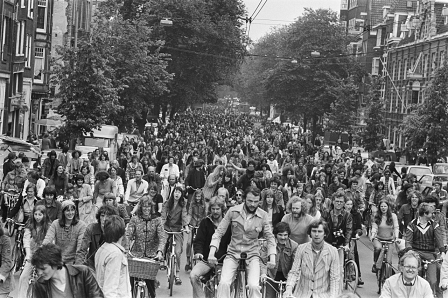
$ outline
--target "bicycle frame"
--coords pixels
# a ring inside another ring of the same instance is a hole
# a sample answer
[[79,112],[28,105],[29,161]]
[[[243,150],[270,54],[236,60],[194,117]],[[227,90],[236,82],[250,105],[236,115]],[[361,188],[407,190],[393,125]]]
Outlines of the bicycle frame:
[[246,286],[247,282],[246,281],[246,267],[247,253],[243,252],[240,256],[239,263],[236,274],[236,278],[233,284],[234,293],[234,297],[237,298],[245,298],[247,297]]
[[276,298],[284,298],[284,295],[283,295],[286,288],[286,281],[277,281],[269,277],[265,277],[265,278],[262,283],[263,283],[262,291],[263,289],[262,297],[265,298],[272,298],[270,297],[266,297],[266,288],[267,286],[271,286],[271,287],[273,286],[269,284],[269,282],[278,285],[278,289],[277,291],[274,287],[273,289],[276,293]]
[[443,261],[443,259],[439,258],[438,259],[432,260],[431,261],[423,260],[422,261],[423,266],[422,267],[422,277],[427,280],[427,276],[428,266],[431,264],[435,264],[440,263],[440,265]]
[[164,231],[168,234],[169,238],[168,240],[169,242],[169,247],[170,253],[169,255],[167,251],[166,257],[167,261],[167,270],[168,284],[170,292],[170,296],[172,296],[175,275],[176,273],[176,263],[177,263],[175,251],[176,243],[175,238],[175,234],[182,234],[183,230],[179,231],[181,232],[176,232]]
[[390,265],[388,261],[387,260],[387,256],[389,248],[389,245],[395,243],[392,241],[384,241],[377,239],[382,245],[383,256],[381,268],[380,269],[378,273],[377,271],[378,292],[378,294],[381,294],[381,289],[384,282],[389,276],[384,276],[388,273],[382,271],[388,266],[386,265]]

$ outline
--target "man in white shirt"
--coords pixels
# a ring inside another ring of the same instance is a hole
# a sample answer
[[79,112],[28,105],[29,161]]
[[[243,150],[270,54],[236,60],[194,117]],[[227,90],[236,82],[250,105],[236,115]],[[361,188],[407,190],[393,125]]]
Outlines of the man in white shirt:
[[43,191],[46,185],[45,186],[45,181],[42,179],[40,179],[38,173],[35,171],[31,171],[27,173],[27,179],[24,183],[24,185],[22,195],[24,197],[26,197],[27,194],[26,191],[28,184],[31,183],[35,184],[37,189],[37,193],[36,196],[41,199],[43,199]]
[[147,193],[148,187],[148,182],[142,179],[142,171],[138,169],[135,173],[135,178],[129,180],[127,184],[127,187],[124,199],[126,203],[127,203],[133,207],[137,204],[142,196]]
[[163,166],[161,170],[160,175],[162,179],[168,179],[170,175],[175,175],[177,179],[180,177],[180,174],[178,165],[174,164],[174,157],[170,156],[168,160],[168,164],[163,165]]

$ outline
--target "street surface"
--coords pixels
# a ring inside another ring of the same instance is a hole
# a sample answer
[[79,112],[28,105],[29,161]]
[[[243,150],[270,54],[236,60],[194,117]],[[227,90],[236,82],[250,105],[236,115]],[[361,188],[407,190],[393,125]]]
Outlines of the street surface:
[[[362,236],[358,243],[358,247],[362,278],[365,284],[357,289],[357,294],[363,298],[378,298],[377,289],[378,291],[375,274],[370,271],[373,263],[373,248],[372,244],[366,236]],[[182,281],[182,285],[175,285],[173,291],[173,297],[177,297],[188,298],[192,297],[192,289],[189,278],[189,273],[186,273],[184,269],[186,263],[185,246],[182,259],[180,277]],[[166,298],[170,297],[169,294],[166,271],[159,271],[157,278],[160,282],[160,288],[156,289],[157,298]],[[398,266],[398,256],[394,249],[393,254],[393,265],[396,269]],[[11,293],[11,297],[17,298],[17,292],[16,290]],[[16,289],[18,282],[18,277],[16,277]],[[184,244],[186,247],[186,242]]]

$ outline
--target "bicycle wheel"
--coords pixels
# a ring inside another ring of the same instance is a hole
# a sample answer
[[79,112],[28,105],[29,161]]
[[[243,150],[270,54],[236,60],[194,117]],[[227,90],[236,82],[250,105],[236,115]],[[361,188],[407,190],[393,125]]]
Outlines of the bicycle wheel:
[[354,260],[350,260],[346,262],[345,266],[344,279],[345,289],[350,291],[351,292],[355,293],[358,284],[359,274],[358,269],[356,264]]
[[6,224],[7,229],[8,233],[9,238],[10,237],[14,237],[13,236],[15,232],[15,226],[14,222],[10,221],[7,221]]
[[244,271],[238,271],[236,280],[235,281],[235,298],[247,298],[246,287],[246,276]]
[[378,294],[381,294],[382,287],[387,278],[391,275],[387,272],[390,271],[389,266],[387,263],[383,263],[380,270],[377,274],[378,290]]
[[172,255],[170,261],[170,271],[169,282],[170,298],[172,295],[174,282],[176,270],[176,256]]

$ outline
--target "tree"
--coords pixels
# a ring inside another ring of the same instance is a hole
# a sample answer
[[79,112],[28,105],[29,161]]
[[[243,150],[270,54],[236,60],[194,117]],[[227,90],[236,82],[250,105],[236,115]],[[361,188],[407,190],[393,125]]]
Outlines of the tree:
[[366,126],[364,131],[360,135],[363,142],[364,149],[369,152],[377,150],[380,148],[381,142],[384,137],[383,132],[385,131],[386,127],[384,123],[384,103],[381,98],[380,88],[381,84],[380,79],[371,77],[369,78],[370,83],[366,84],[368,89],[367,97],[366,95],[364,100],[368,103],[365,111],[366,121]]
[[[345,33],[345,29],[339,24],[337,12],[326,9],[320,9],[316,10],[306,9],[304,14],[294,23],[288,27],[284,37],[280,39],[282,44],[279,56],[296,58],[296,63],[291,63],[292,59],[279,61],[269,74],[266,83],[267,96],[278,107],[284,110],[288,115],[293,117],[299,115],[303,117],[305,130],[307,123],[311,120],[313,134],[316,134],[318,119],[331,112],[332,104],[338,100],[339,94],[335,90],[353,87],[341,85],[347,83],[352,84],[348,78],[353,74],[357,74],[359,67],[346,51],[346,46],[348,39]],[[354,82],[359,81],[359,75],[353,77]]]
[[412,149],[426,149],[429,161],[434,161],[441,157],[446,155],[446,149],[448,146],[448,136],[446,132],[448,129],[448,69],[446,60],[443,65],[436,70],[434,78],[431,81],[425,93],[425,100],[423,104],[418,105],[413,113],[405,118],[401,128],[404,136]]
[[63,101],[58,110],[67,120],[63,131],[69,135],[78,136],[106,124],[116,124],[123,130],[132,130],[135,123],[140,124],[140,130],[143,129],[152,98],[159,96],[168,90],[167,85],[173,76],[166,71],[168,55],[160,53],[160,48],[164,42],[151,39],[151,27],[144,21],[133,21],[125,20],[119,15],[110,14],[117,8],[109,1],[99,8],[91,33],[80,38],[77,48],[67,47],[57,49],[60,56],[56,62],[53,71],[54,78],[60,86],[57,96]]
[[80,41],[78,49],[65,47],[67,48],[57,49],[63,63],[55,64],[53,80],[57,80],[59,84],[59,91],[57,95],[62,102],[58,107],[58,112],[67,118],[66,119],[63,130],[67,139],[72,139],[80,136],[84,133],[90,132],[93,128],[98,128],[109,121],[111,116],[120,112],[123,107],[119,105],[118,94],[118,89],[113,83],[113,78],[109,75],[115,71],[108,64],[109,53],[109,48],[104,45],[101,39],[93,38],[92,42],[88,42]]
[[333,94],[336,99],[330,106],[330,112],[328,116],[329,123],[332,130],[341,132],[346,131],[351,131],[351,127],[356,123],[356,118],[358,107],[358,86],[354,82],[353,77],[350,77],[346,80],[341,79],[333,89]]

